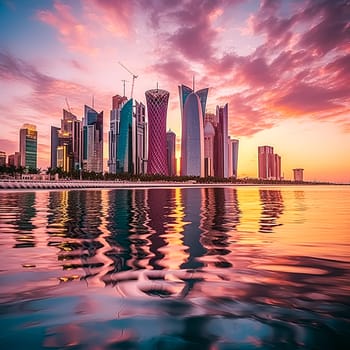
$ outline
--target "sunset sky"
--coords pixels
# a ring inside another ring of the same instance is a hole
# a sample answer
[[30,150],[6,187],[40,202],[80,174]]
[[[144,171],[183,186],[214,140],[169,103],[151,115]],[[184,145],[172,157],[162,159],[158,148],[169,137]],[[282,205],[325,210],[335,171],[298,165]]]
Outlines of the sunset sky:
[[229,103],[229,135],[240,140],[238,176],[257,177],[257,146],[270,144],[282,158],[282,171],[286,179],[292,179],[292,168],[304,168],[304,179],[350,182],[350,6],[349,0],[310,1],[248,0],[108,0],[54,1],[42,0],[22,1],[0,0],[0,108],[1,114],[0,149],[9,154],[19,150],[19,130],[23,123],[36,123],[38,131],[38,167],[48,168],[50,160],[50,125],[59,126],[67,98],[73,113],[81,119],[84,104],[91,105],[93,95],[95,110],[104,111],[105,155],[108,159],[107,136],[112,95],[123,93],[123,79],[127,79],[126,96],[130,96],[132,77],[119,65],[119,61],[136,74],[134,98],[145,103],[144,91],[158,86],[170,92],[170,99],[167,124],[180,138],[181,130],[178,84],[191,85],[194,74],[197,89],[209,87],[207,110],[214,113],[216,104]]

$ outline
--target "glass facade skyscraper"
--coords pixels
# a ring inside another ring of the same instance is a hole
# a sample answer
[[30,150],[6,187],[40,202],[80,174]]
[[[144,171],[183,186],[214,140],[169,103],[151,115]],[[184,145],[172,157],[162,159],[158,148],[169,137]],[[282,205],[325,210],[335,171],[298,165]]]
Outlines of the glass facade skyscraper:
[[175,176],[176,174],[176,135],[173,131],[169,130],[166,135],[167,145],[167,155],[168,175],[171,176]]
[[24,124],[20,130],[20,152],[21,158],[20,165],[28,169],[37,169],[37,135],[36,126],[31,124]]
[[182,125],[180,173],[183,176],[205,176],[204,165],[204,121],[207,97],[208,93],[208,88],[203,89],[195,92],[190,88],[184,85],[180,85],[179,88],[180,106]]
[[133,100],[131,99],[125,103],[121,109],[120,114],[120,123],[118,139],[117,150],[117,173],[133,173],[132,144],[132,133],[133,111]]
[[147,174],[157,174],[166,175],[168,174],[166,144],[166,125],[167,111],[169,96],[169,92],[160,89],[147,90],[145,94],[147,103],[149,130],[149,140],[148,159]]
[[99,113],[92,108],[85,105],[84,109],[83,130],[83,153],[82,151],[83,166],[84,170],[91,171],[98,173],[103,172],[103,110]]

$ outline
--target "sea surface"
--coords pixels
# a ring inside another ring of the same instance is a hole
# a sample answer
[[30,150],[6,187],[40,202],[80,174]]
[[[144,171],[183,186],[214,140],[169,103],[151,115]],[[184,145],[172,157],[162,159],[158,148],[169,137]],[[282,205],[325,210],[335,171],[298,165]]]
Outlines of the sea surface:
[[0,191],[0,349],[194,349],[207,350],[250,349],[350,349],[350,186],[282,186],[278,187],[238,186],[239,187],[136,189]]

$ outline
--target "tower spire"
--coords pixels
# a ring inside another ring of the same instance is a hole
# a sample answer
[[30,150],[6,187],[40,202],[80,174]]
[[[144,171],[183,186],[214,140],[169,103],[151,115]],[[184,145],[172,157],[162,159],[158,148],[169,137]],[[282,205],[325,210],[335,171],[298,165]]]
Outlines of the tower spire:
[[193,92],[195,92],[195,75],[193,75]]

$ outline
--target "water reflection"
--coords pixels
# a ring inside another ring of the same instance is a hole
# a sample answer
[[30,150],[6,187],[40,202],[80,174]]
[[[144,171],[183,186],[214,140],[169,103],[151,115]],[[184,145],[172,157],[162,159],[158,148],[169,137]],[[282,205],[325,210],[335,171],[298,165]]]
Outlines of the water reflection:
[[[328,348],[335,344],[335,348],[346,348],[349,342],[350,306],[350,238],[348,232],[350,225],[350,189],[292,188],[223,187],[219,188],[155,189],[71,191],[0,192],[0,243],[2,248],[0,278],[0,326],[4,332],[1,341],[6,348],[37,348],[50,347],[63,348],[76,344],[76,348],[160,348],[164,349],[217,348],[285,348]],[[328,203],[333,203],[331,216]]]
[[283,203],[283,199],[282,194],[280,190],[264,190],[260,189],[259,192],[262,209],[260,221],[260,227],[259,231],[265,233],[272,232],[274,227],[281,225],[277,220],[283,213],[284,206]]

